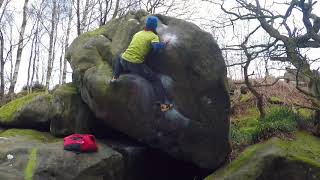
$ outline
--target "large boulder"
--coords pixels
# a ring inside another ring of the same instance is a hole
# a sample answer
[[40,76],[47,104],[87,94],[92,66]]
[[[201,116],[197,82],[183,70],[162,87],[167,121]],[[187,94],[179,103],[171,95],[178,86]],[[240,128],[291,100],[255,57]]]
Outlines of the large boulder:
[[65,136],[69,135],[73,133],[87,133],[91,132],[95,118],[94,114],[90,110],[87,105],[83,101],[75,86],[71,84],[66,84],[61,86],[54,90],[53,95],[52,105],[52,109],[54,116],[50,122],[50,131],[52,135],[59,136]]
[[219,48],[212,36],[193,24],[182,20],[161,15],[157,15],[160,21],[158,31],[161,38],[171,38],[171,42],[165,50],[157,56],[150,59],[150,65],[160,76],[175,105],[173,109],[162,114],[154,104],[155,95],[151,84],[142,77],[132,74],[122,75],[118,83],[110,86],[106,81],[111,78],[113,61],[117,55],[125,50],[134,34],[143,28],[147,14],[141,10],[135,13],[130,13],[121,18],[112,20],[102,27],[94,31],[85,33],[74,40],[66,54],[73,70],[73,80],[79,89],[83,100],[95,114],[97,118],[101,120],[106,124],[128,135],[153,147],[158,148],[177,158],[194,163],[201,167],[213,169],[223,162],[230,151],[229,138],[229,100],[226,77],[226,67]]
[[49,180],[59,179],[60,180],[99,180],[103,179],[112,180],[122,180],[124,163],[122,155],[101,142],[98,143],[99,151],[95,153],[86,153],[78,154],[68,151],[63,150],[63,140],[52,137],[51,134],[39,132],[32,130],[25,130],[11,129],[1,133],[0,136],[0,179],[18,180],[23,179],[29,180],[33,179],[38,180],[44,179]]
[[38,93],[33,93],[16,99],[1,107],[0,110],[0,125],[4,126],[13,127],[31,128],[44,130],[49,128],[50,120],[54,115],[52,111],[51,101],[52,97],[50,94],[40,93],[42,92],[36,92]]
[[286,141],[275,138],[261,144],[257,144],[247,149],[235,160],[225,167],[220,169],[205,179],[206,180],[254,180],[258,179],[264,180],[268,179],[277,180],[295,180],[306,179],[313,180],[320,179],[320,140],[317,138],[304,132],[296,134],[296,139],[288,141]]
[[56,136],[65,136],[74,133],[87,133],[91,132],[95,118],[94,114],[92,113],[87,104],[85,104],[75,86],[71,84],[65,84],[55,89],[53,94],[41,92],[31,93],[16,99],[6,104],[0,108],[0,125],[6,127],[25,128],[29,128],[41,130],[50,130],[51,133]]

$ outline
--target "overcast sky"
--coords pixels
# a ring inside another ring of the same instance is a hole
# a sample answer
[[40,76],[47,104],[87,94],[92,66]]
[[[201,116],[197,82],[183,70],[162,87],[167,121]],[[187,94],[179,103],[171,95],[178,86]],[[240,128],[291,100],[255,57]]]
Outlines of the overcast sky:
[[[214,23],[209,21],[219,17],[222,13],[219,7],[207,2],[204,2],[200,0],[189,0],[189,2],[193,7],[190,9],[194,9],[194,13],[190,20],[199,26],[206,31],[212,33],[210,26]],[[225,29],[224,32],[220,31],[215,31],[218,38],[219,45],[223,46],[227,44],[236,44],[240,42],[232,35],[237,34],[237,31],[241,31],[245,30],[248,31],[258,24],[253,22],[247,23],[243,22],[239,22],[238,29],[234,29],[230,27]],[[20,70],[17,83],[16,91],[21,91],[22,86],[26,84],[27,74],[27,68],[28,64],[29,52],[30,47],[27,46],[23,52]],[[20,28],[22,16],[23,0],[12,0],[11,4],[9,8],[11,9],[15,9],[21,14],[17,14],[15,18],[16,26],[14,27],[16,30]],[[60,48],[57,48],[57,55],[53,71],[51,85],[58,83],[59,71],[58,73],[59,65],[59,60]],[[284,6],[272,4],[274,5],[267,4],[267,8],[271,9],[275,9],[281,13],[287,9],[282,7]],[[76,36],[75,27],[72,27],[73,31],[70,40],[70,44]],[[228,0],[226,6],[226,7],[230,7],[234,5],[234,0]],[[276,70],[271,72],[277,76],[282,75],[284,71],[278,71]],[[296,12],[293,14],[297,21],[301,19],[300,13]],[[318,57],[317,53],[315,53],[315,50],[311,50],[309,54],[313,57]],[[47,59],[47,55],[44,55],[41,61],[44,62],[43,65],[46,66]],[[30,24],[27,28],[26,33],[30,33],[31,27]],[[68,74],[67,81],[70,82],[71,80],[71,74]],[[320,5],[319,3],[315,5],[315,9],[320,9]],[[11,63],[7,63],[5,68],[9,68],[10,64]],[[276,2],[285,2],[285,0],[279,0]],[[317,68],[318,64],[314,64],[314,68]],[[251,70],[253,71],[256,68],[252,66]],[[34,1],[30,0],[29,5]],[[315,11],[315,13],[320,13],[320,11]],[[16,43],[18,38],[16,33]],[[70,65],[68,71],[71,72]],[[271,1],[269,1],[262,1],[267,3]],[[263,36],[257,38],[263,39]],[[256,67],[262,66],[257,64]],[[15,53],[13,58],[15,59]],[[75,26],[75,23],[72,25]]]

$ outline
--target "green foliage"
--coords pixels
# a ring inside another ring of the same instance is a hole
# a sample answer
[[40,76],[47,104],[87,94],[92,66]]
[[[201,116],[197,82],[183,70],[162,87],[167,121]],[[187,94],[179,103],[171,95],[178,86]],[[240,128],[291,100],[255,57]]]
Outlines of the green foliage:
[[240,101],[241,103],[246,102],[250,100],[250,98],[249,94],[242,94],[240,97]]
[[258,123],[259,113],[257,109],[258,108],[250,108],[245,112],[243,116],[239,118],[234,120],[231,124],[230,130],[230,134],[232,141],[233,145],[237,145],[235,146],[241,145],[245,145],[252,144],[252,138]]
[[33,175],[37,160],[37,148],[33,148],[30,153],[29,156],[28,164],[27,165],[24,171],[24,180],[31,180],[33,179]]
[[283,100],[278,97],[274,96],[271,96],[269,99],[270,103],[275,104],[282,104],[283,102]]
[[257,127],[253,138],[257,141],[261,139],[265,139],[269,138],[278,134],[288,134],[294,132],[297,128],[298,124],[297,123],[299,116],[296,114],[290,109],[286,107],[274,107],[270,109],[270,110],[263,119],[259,119],[259,122]]
[[301,108],[299,110],[298,108],[298,113],[300,117],[306,120],[311,120],[313,117],[313,111],[309,109]]
[[233,146],[239,146],[252,144],[252,142],[253,132],[255,135],[255,128],[238,128],[240,127],[234,124],[231,124],[230,130],[230,134],[232,141]]
[[281,135],[285,134],[289,134],[297,130],[299,121],[305,121],[304,117],[299,115],[295,113],[290,109],[285,107],[272,106],[268,111],[264,119],[259,119],[259,114],[255,108],[250,109],[246,112],[244,116],[232,122],[230,130],[230,134],[232,141],[233,145],[249,145],[264,139],[267,139],[273,136]]
[[35,97],[44,93],[37,93],[33,93],[22,97],[14,100],[8,103],[0,108],[0,120],[3,122],[7,122],[11,120],[12,120],[14,113],[20,108],[24,105],[32,101],[34,97]]

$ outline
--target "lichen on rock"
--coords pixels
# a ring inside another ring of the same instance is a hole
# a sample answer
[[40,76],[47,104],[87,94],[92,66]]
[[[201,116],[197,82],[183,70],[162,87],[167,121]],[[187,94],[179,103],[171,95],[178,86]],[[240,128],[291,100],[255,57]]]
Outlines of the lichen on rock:
[[61,140],[61,139],[55,137],[50,134],[51,133],[45,132],[40,132],[35,130],[29,129],[16,129],[12,128],[4,131],[0,133],[0,137],[8,137],[6,138],[15,137],[21,137],[25,139],[35,141],[39,141],[45,143],[55,142]]
[[24,105],[28,103],[33,100],[33,98],[44,93],[34,93],[27,95],[20,98],[14,100],[5,105],[0,108],[0,122],[5,123],[5,122],[9,122],[13,117],[15,112],[16,112]]
[[263,143],[254,145],[246,149],[240,156],[225,167],[223,167],[205,179],[207,180],[220,179],[244,179],[248,180],[261,179],[281,179],[285,180],[298,179],[320,179],[320,140],[317,138],[305,132],[298,132],[294,140],[282,140],[278,138],[274,138]]
[[71,83],[60,86],[53,93],[52,110],[54,115],[50,120],[50,131],[53,135],[62,137],[69,135],[73,133],[89,133],[95,118],[91,111],[90,111],[88,107],[83,101],[76,87]]
[[29,159],[26,167],[24,171],[24,180],[33,180],[33,175],[35,167],[37,163],[37,148],[33,148],[30,153],[29,155]]

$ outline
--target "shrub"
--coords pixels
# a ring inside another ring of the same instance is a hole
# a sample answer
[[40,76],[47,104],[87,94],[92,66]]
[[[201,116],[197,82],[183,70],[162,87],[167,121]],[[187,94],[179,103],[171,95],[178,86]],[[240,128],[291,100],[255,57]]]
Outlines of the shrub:
[[249,145],[253,143],[253,134],[255,134],[256,129],[251,127],[247,128],[241,128],[235,124],[231,124],[230,131],[230,136],[232,140],[232,145],[233,147],[238,146],[242,146]]
[[253,139],[256,141],[267,139],[273,136],[279,136],[292,133],[293,132],[297,129],[298,124],[299,116],[296,114],[290,109],[286,107],[275,107],[270,110],[270,111],[263,119],[259,119],[259,123],[258,124],[254,136],[253,134]]
[[[32,86],[32,88],[31,86],[32,91],[45,91],[45,86],[42,84],[38,82],[35,82]],[[28,90],[27,87],[28,89],[27,85],[24,85],[22,89],[23,91],[27,91]]]
[[240,98],[240,102],[243,103],[244,102],[248,102],[250,100],[250,96],[247,94],[241,94]]

